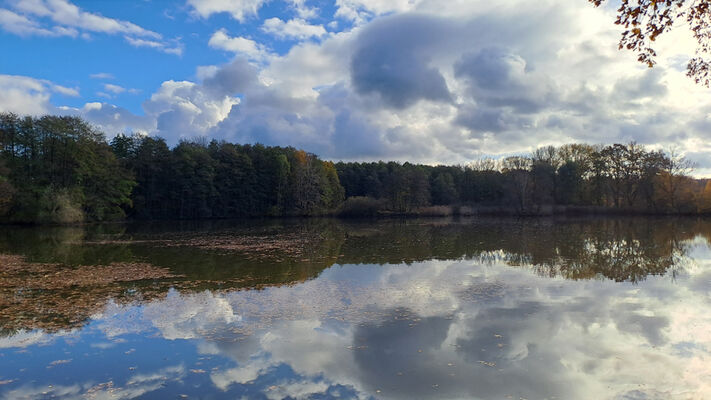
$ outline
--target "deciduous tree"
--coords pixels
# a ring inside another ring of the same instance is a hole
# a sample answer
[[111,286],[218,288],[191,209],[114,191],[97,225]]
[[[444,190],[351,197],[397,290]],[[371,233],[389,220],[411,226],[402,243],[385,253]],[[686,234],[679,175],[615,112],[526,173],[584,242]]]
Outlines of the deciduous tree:
[[[619,44],[619,49],[626,49],[637,53],[639,61],[651,67],[655,65],[657,54],[654,48],[655,41],[662,35],[673,29],[679,28],[684,24],[689,30],[691,35],[697,42],[696,54],[687,62],[687,75],[697,82],[707,86],[711,85],[711,60],[709,56],[711,48],[711,0],[622,0],[617,12],[616,24],[624,28]],[[602,5],[607,0],[588,0],[596,6]]]

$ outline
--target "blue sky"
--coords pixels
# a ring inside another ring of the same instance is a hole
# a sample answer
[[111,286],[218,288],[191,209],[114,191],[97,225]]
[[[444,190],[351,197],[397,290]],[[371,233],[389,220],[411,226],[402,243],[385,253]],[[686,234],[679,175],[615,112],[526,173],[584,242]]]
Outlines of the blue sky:
[[[7,54],[14,54],[0,60],[0,69],[4,74],[29,76],[40,79],[45,79],[66,87],[79,88],[81,96],[57,96],[62,105],[80,107],[87,102],[107,101],[105,94],[111,95],[111,101],[137,114],[144,114],[141,105],[145,96],[155,91],[164,80],[195,80],[196,66],[226,63],[234,54],[205,46],[217,27],[224,29],[232,36],[245,36],[264,44],[277,54],[285,54],[297,41],[290,38],[278,39],[260,29],[264,20],[271,18],[291,19],[299,16],[292,2],[272,1],[259,8],[257,14],[240,21],[236,20],[227,12],[214,13],[205,19],[196,14],[195,10],[183,1],[169,1],[165,0],[141,1],[84,0],[72,2],[82,11],[132,23],[161,35],[169,46],[180,50],[180,54],[168,53],[151,48],[132,46],[123,35],[91,33],[89,38],[57,37],[15,33],[0,29],[0,43]],[[310,3],[320,11],[310,22],[314,24],[328,24],[336,10],[329,2],[315,1]],[[104,89],[105,83],[127,88],[125,92],[117,94]],[[17,1],[5,0],[3,6],[10,10],[17,9]],[[342,28],[350,26],[350,21],[336,19]],[[39,21],[51,22],[51,18],[38,18]],[[106,77],[96,77],[96,75],[111,75]],[[334,26],[325,28],[334,31]],[[132,94],[128,89],[135,89]]]
[[711,172],[711,93],[684,76],[684,66],[696,46],[686,30],[678,29],[658,42],[658,66],[650,70],[637,62],[633,53],[617,51],[620,29],[614,25],[614,2],[597,9],[584,0],[510,0],[504,3],[479,0],[168,0],[113,1],[105,0],[0,0],[0,110],[24,114],[68,114],[82,116],[111,137],[120,132],[136,132],[164,137],[172,144],[183,138],[203,137],[240,142],[298,146],[328,159],[361,160],[387,159],[431,163],[465,163],[480,157],[524,153],[541,146],[573,142],[606,143],[635,141],[653,148],[677,147],[700,164],[700,170]]

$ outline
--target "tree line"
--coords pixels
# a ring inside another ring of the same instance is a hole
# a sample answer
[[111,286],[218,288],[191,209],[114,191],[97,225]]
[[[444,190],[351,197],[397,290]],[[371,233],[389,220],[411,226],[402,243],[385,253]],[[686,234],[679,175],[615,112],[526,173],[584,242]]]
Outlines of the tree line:
[[320,160],[315,155],[289,147],[268,147],[260,145],[239,145],[223,142],[183,141],[171,149],[164,139],[138,135],[118,135],[109,142],[105,136],[80,118],[63,116],[25,117],[5,113],[0,115],[0,218],[10,222],[67,223],[71,222],[116,220],[128,217],[139,219],[181,219],[297,215],[319,215],[338,208],[343,200],[344,192],[333,163]]
[[474,212],[496,212],[507,211],[518,214],[537,214],[558,209],[565,211],[612,211],[655,214],[704,213],[711,212],[711,181],[692,178],[693,164],[675,151],[650,150],[633,142],[628,144],[599,145],[569,144],[558,147],[550,146],[542,147],[525,156],[513,156],[500,159],[481,159],[464,166],[433,166],[391,162],[355,163],[337,163],[336,167],[347,198],[345,208],[353,207],[359,210],[377,206],[387,210],[399,212],[415,212],[429,206],[474,206]]
[[593,210],[656,213],[711,213],[711,182],[691,178],[692,164],[674,151],[650,150],[636,143],[604,145],[571,144],[558,147],[541,147],[529,155],[477,160],[466,165],[434,166],[392,162],[348,163],[323,161],[313,154],[289,147],[274,147],[201,140],[183,141],[171,148],[164,139],[141,135],[119,135],[108,141],[103,133],[78,117],[58,116],[22,117],[9,113],[0,113],[0,221],[28,223],[62,223],[124,219],[182,219],[335,214],[360,216],[386,214],[431,214],[459,212],[506,212],[518,214],[539,214],[548,210]]

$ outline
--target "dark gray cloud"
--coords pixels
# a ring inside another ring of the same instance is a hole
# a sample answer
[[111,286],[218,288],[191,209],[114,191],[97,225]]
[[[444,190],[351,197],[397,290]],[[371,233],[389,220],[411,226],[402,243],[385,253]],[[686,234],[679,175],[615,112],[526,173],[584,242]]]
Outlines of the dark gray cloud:
[[663,98],[668,92],[668,88],[662,81],[665,72],[663,67],[651,69],[630,79],[624,79],[618,80],[614,87],[613,91],[619,95],[625,100],[635,102],[651,98]]
[[514,129],[523,129],[532,123],[530,117],[519,115],[511,112],[503,108],[491,108],[471,106],[461,108],[455,121],[459,124],[470,129],[473,133],[480,133],[487,132],[498,133]]
[[485,48],[476,53],[470,53],[463,55],[455,65],[455,72],[458,77],[464,77],[468,78],[479,87],[490,90],[503,90],[520,89],[521,85],[519,81],[520,77],[526,73],[526,61],[521,57],[515,54],[512,54],[500,48]]
[[446,102],[451,101],[451,96],[445,80],[439,70],[430,64],[431,60],[428,48],[435,46],[448,35],[446,21],[438,18],[416,15],[400,15],[377,21],[365,28],[356,41],[356,48],[351,61],[351,81],[359,94],[378,94],[388,106],[399,109],[403,109],[421,100]]
[[521,56],[500,48],[484,48],[478,52],[464,54],[454,65],[455,76],[463,79],[468,83],[471,96],[479,103],[483,103],[492,107],[509,107],[520,113],[527,114],[534,113],[548,106],[555,101],[554,94],[548,86],[546,76],[535,75],[531,73],[530,67]]
[[[334,133],[333,142],[334,148],[333,155],[337,157],[348,158],[356,158],[366,156],[388,156],[384,153],[385,148],[382,143],[378,128],[371,125],[348,109],[343,109],[335,116],[333,128]],[[359,137],[357,141],[352,140],[355,137]]]
[[214,75],[205,79],[203,83],[204,87],[215,95],[220,96],[233,96],[243,94],[245,90],[258,84],[258,69],[243,58],[237,58],[230,63],[218,69]]

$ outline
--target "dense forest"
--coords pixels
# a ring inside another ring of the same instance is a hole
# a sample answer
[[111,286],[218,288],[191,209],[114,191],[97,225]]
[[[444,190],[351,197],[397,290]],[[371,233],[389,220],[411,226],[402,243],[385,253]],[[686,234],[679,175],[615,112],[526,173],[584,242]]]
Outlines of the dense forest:
[[11,114],[0,114],[0,215],[8,222],[66,222],[114,220],[129,217],[140,219],[171,219],[224,218],[250,216],[320,215],[340,207],[344,195],[333,163],[321,161],[314,155],[291,148],[239,145],[221,142],[184,141],[171,149],[163,139],[137,135],[131,136],[118,135],[108,143],[104,135],[79,118],[50,116],[21,118]]
[[64,223],[124,219],[181,219],[303,215],[327,215],[358,216],[392,214],[445,215],[456,213],[510,213],[520,215],[566,212],[711,213],[711,182],[690,178],[692,165],[678,154],[648,149],[635,143],[607,145],[570,144],[559,147],[543,147],[526,156],[477,160],[463,166],[432,166],[393,162],[349,163],[324,161],[312,154],[289,147],[270,147],[259,145],[241,145],[215,141],[183,141],[171,149],[164,139],[140,135],[119,135],[108,141],[105,135],[80,118],[63,116],[23,117],[8,113],[0,113],[0,221],[24,223]]
[[[533,215],[557,212],[611,212],[667,214],[711,213],[711,181],[691,178],[693,164],[674,151],[667,152],[650,150],[634,142],[627,144],[599,145],[575,144],[541,147],[529,155],[508,157],[501,159],[479,159],[465,166],[434,166],[378,162],[374,163],[337,163],[336,167],[347,198],[344,211],[353,207],[359,210],[369,207],[407,213],[417,211],[421,214],[439,214],[453,212],[496,213],[507,212],[522,215]],[[453,205],[460,207],[439,207]]]

